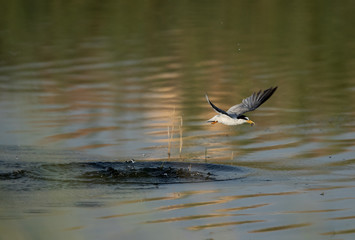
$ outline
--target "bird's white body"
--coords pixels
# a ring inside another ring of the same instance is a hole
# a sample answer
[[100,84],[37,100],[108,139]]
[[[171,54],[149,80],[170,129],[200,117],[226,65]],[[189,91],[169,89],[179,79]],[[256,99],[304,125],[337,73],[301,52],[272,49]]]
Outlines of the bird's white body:
[[208,122],[215,123],[221,123],[225,125],[240,125],[246,123],[248,123],[249,119],[245,120],[245,119],[232,118],[226,115],[222,114],[217,114],[219,115],[216,115],[212,118],[208,120]]

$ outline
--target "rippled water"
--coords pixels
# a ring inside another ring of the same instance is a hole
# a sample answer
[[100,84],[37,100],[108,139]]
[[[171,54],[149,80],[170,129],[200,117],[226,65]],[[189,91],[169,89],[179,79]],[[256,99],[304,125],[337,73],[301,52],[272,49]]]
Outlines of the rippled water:
[[[24,1],[8,1],[0,11],[0,239],[305,239],[353,239],[355,212],[355,123],[354,119],[355,85],[355,38],[352,24],[354,3],[346,0],[340,4],[333,1],[292,1],[287,4],[276,1],[192,1],[140,1],[99,3],[84,1],[63,4],[38,1],[31,6]],[[272,86],[279,87],[273,96],[256,111],[245,114],[257,124],[252,127],[245,125],[238,126],[210,125],[205,122],[215,114],[204,98],[205,91],[218,107],[227,109],[252,93]]]

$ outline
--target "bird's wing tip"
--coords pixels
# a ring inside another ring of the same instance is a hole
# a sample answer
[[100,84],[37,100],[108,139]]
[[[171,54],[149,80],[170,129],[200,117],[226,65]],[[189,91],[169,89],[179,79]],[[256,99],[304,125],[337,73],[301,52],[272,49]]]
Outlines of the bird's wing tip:
[[205,92],[205,97],[208,102],[210,102],[209,98],[207,94],[207,92]]

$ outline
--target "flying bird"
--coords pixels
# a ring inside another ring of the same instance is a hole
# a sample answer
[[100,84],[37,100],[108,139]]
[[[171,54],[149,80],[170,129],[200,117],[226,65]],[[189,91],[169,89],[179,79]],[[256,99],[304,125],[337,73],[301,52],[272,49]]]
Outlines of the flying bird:
[[248,123],[252,126],[256,123],[250,120],[247,116],[243,115],[244,113],[252,111],[256,109],[271,97],[278,87],[277,87],[272,87],[263,91],[255,92],[250,96],[242,100],[242,103],[233,106],[226,111],[223,110],[214,105],[209,99],[207,93],[205,94],[207,101],[218,114],[213,117],[207,121],[213,124],[217,123],[221,123],[225,125],[238,125]]

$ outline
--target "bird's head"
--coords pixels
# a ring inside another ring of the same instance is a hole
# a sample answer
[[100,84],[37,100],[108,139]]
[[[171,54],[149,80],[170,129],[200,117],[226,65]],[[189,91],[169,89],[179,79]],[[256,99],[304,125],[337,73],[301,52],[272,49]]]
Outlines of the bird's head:
[[248,123],[252,126],[253,126],[256,124],[246,116],[242,115],[237,118],[241,121],[243,122],[241,123]]

